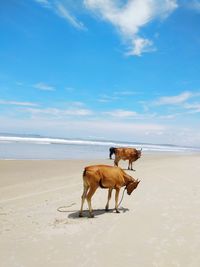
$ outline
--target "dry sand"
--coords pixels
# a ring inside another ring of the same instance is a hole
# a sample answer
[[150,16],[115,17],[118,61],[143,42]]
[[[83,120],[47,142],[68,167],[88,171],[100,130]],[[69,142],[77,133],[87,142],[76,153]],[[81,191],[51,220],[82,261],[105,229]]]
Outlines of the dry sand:
[[[82,192],[82,173],[84,166],[98,163],[113,164],[111,160],[91,161],[66,160],[60,161],[22,161],[18,160],[0,161],[0,267],[60,267],[73,266],[105,267],[109,266],[154,267],[200,267],[200,155],[163,155],[145,155],[133,165],[137,172],[127,172],[137,178],[141,179],[141,183],[130,197],[126,194],[120,208],[121,214],[116,214],[112,209],[108,214],[104,211],[107,195],[107,190],[99,189],[95,194],[92,201],[95,217],[90,219],[86,210],[83,218],[78,218],[78,211],[80,207],[80,199]],[[120,162],[120,167],[127,168],[127,162]],[[60,212],[56,209],[62,206],[66,212]],[[111,202],[111,207],[114,207],[114,193]],[[85,202],[85,211],[88,206]]]

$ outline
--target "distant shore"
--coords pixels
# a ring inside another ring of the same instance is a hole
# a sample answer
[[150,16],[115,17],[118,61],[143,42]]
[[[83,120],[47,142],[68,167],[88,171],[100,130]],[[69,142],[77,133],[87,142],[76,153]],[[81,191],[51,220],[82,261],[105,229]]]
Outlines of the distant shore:
[[[31,267],[96,266],[103,266],[164,267],[168,266],[195,267],[200,267],[200,256],[199,252],[200,242],[199,234],[200,230],[199,222],[200,218],[199,208],[200,204],[200,184],[199,179],[200,167],[199,162],[200,154],[181,155],[173,154],[145,154],[134,165],[136,172],[127,171],[127,162],[120,162],[120,166],[131,175],[141,180],[140,184],[130,197],[126,193],[120,208],[121,214],[116,214],[112,209],[109,213],[104,212],[107,196],[107,190],[98,189],[92,200],[95,218],[89,220],[87,202],[84,207],[84,218],[78,218],[82,188],[82,173],[85,166],[99,163],[112,165],[113,161],[108,159],[102,160],[24,160],[0,160],[0,246],[1,250],[0,257],[1,267],[27,266]],[[111,208],[114,208],[114,192],[111,201]],[[58,211],[58,207],[62,207],[63,212]]]

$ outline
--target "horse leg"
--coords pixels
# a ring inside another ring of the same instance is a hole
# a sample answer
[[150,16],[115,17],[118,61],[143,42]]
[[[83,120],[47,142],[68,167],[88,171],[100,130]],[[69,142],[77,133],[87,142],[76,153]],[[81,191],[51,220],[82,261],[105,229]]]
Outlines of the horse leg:
[[118,166],[119,158],[117,157],[115,157],[114,164],[114,166]]
[[80,212],[79,213],[79,217],[82,217],[83,206],[85,201],[86,195],[89,188],[89,186],[84,184],[84,186],[83,193],[81,199],[82,197]]
[[94,184],[93,183],[90,187],[89,191],[86,197],[88,203],[89,213],[91,218],[95,217],[94,216],[92,210],[91,199],[95,192],[98,187],[98,185]]
[[131,167],[131,163],[129,159],[128,165],[128,169],[129,171]]
[[116,188],[115,201],[115,207],[116,213],[120,213],[118,209],[118,200],[120,188]]
[[108,198],[107,203],[105,209],[107,211],[109,211],[109,202],[111,198],[112,190],[112,188],[109,188],[108,191]]

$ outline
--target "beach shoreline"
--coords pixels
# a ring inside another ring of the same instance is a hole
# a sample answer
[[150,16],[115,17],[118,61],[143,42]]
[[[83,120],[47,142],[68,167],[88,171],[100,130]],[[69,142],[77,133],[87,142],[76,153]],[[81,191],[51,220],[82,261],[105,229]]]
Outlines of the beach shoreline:
[[[98,189],[92,200],[95,218],[89,220],[87,202],[84,207],[84,218],[78,218],[82,191],[82,173],[85,166],[96,164],[102,164],[113,165],[113,161],[108,159],[76,160],[0,160],[0,247],[1,251],[0,260],[2,267],[13,267],[18,266],[22,267],[65,266],[141,266],[146,267],[185,266],[198,267],[200,263],[199,249],[200,245],[199,235],[200,231],[199,223],[200,219],[199,208],[200,204],[199,161],[200,154],[154,154],[146,154],[134,164],[135,172],[127,170],[128,162],[120,161],[119,165],[128,173],[134,177],[140,179],[141,183],[130,197],[126,194],[120,208],[121,214],[116,214],[113,209],[114,205],[114,193],[111,200],[111,211],[107,213],[104,210],[107,198],[107,190]],[[59,207],[63,207],[64,212],[58,212]]]

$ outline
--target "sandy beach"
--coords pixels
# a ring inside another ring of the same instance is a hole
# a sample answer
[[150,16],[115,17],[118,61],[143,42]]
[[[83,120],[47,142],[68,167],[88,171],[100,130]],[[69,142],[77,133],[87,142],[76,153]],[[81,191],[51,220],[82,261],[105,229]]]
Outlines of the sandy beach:
[[[142,181],[130,197],[126,193],[120,208],[120,214],[116,214],[114,210],[104,212],[107,196],[107,190],[98,189],[92,200],[95,218],[88,218],[88,208],[85,202],[84,217],[79,219],[78,215],[82,190],[82,173],[85,166],[100,163],[112,165],[113,161],[108,159],[102,160],[61,160],[57,161],[33,160],[5,160],[0,161],[0,267],[47,267],[82,266],[99,267],[103,266],[166,267],[200,267],[200,214],[199,210],[200,204],[200,155],[196,154],[179,155],[175,154],[153,154],[144,156],[134,164],[135,172],[125,170],[131,175]],[[127,162],[120,162],[120,167],[127,169]],[[112,195],[110,208],[114,208],[114,194]],[[63,207],[62,212],[57,211],[59,207]]]

